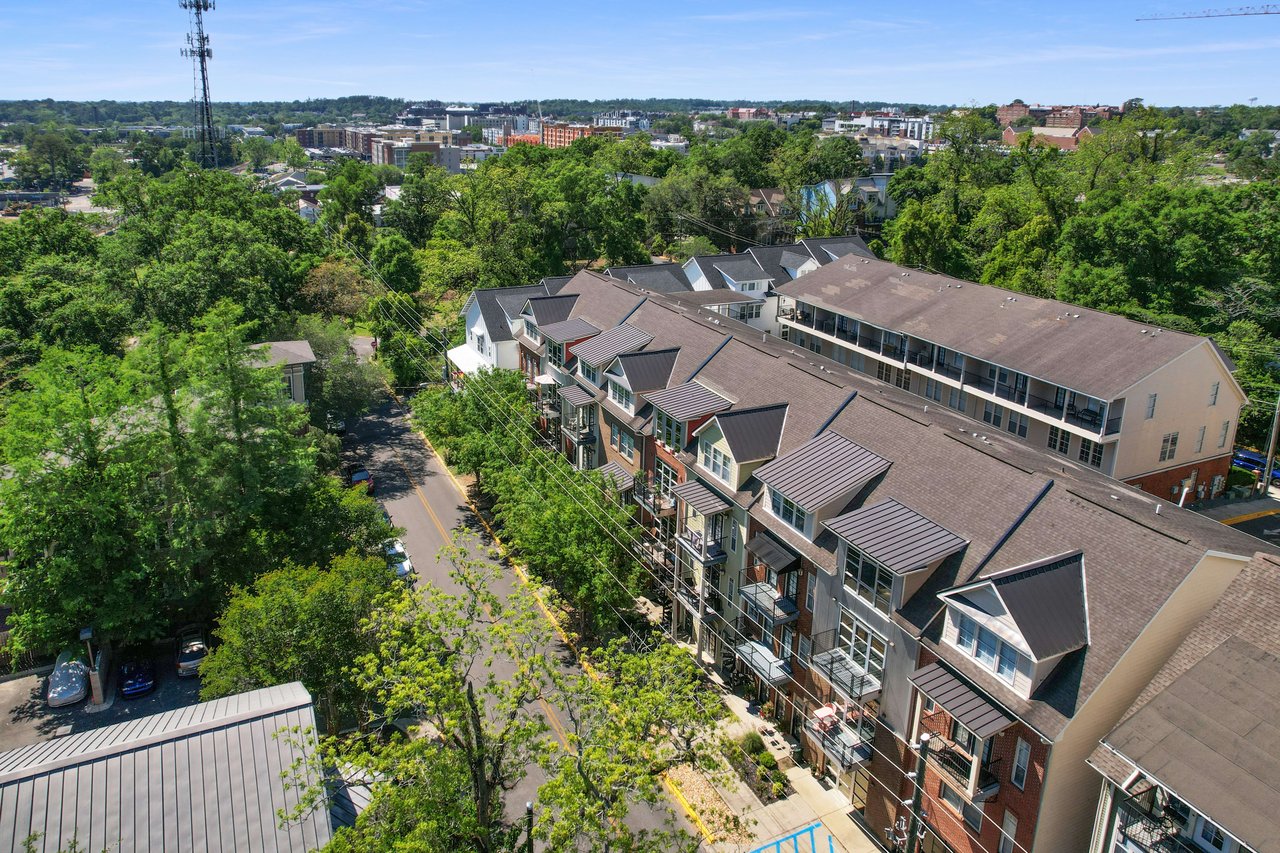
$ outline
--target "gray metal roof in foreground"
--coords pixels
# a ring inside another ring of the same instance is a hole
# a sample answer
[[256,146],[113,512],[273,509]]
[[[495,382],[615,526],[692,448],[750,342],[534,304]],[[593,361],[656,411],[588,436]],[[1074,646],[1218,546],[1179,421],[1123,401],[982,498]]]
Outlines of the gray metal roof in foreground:
[[776,454],[788,407],[787,402],[773,405],[727,412],[717,415],[716,421],[736,463],[741,464],[768,459]]
[[835,534],[892,571],[906,573],[921,569],[962,549],[968,544],[966,540],[895,500],[889,499],[870,506],[866,506],[826,522],[825,526]]
[[620,354],[641,349],[653,340],[652,336],[637,328],[624,323],[574,347],[573,353],[579,360],[592,367],[602,367]]
[[275,737],[281,729],[315,727],[311,698],[299,682],[245,693],[25,746],[0,755],[0,849],[19,849],[27,836],[39,832],[36,851],[64,850],[74,839],[83,850],[166,851],[305,851],[325,847],[331,836],[328,812],[319,808],[300,821],[279,826],[276,811],[297,805],[298,793],[280,777],[303,755],[288,737]]
[[810,511],[817,509],[844,495],[848,495],[891,467],[889,461],[835,432],[826,431],[787,454],[765,465],[755,472],[756,478],[780,492],[793,502]]
[[682,501],[702,515],[709,515],[723,512],[730,508],[730,504],[698,480],[689,480],[672,488],[671,494]]
[[727,410],[731,405],[730,401],[724,398],[695,381],[691,381],[647,395],[647,400],[654,406],[670,417],[680,421],[687,421],[717,412]]
[[910,676],[910,680],[923,693],[938,704],[943,710],[981,738],[987,738],[1003,730],[1013,723],[1013,719],[958,678],[937,661],[917,670]]

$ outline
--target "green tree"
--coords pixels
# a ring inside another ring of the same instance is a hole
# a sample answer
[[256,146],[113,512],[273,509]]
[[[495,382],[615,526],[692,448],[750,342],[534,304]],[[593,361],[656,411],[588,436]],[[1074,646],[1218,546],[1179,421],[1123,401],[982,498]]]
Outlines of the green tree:
[[373,248],[370,258],[371,264],[386,285],[396,292],[408,294],[416,293],[421,288],[422,272],[412,245],[406,238],[395,232],[379,238]]
[[337,317],[353,319],[362,315],[372,299],[382,292],[380,286],[368,278],[355,266],[349,262],[340,260],[327,260],[309,271],[299,291],[303,309],[327,319]]
[[262,136],[250,136],[237,139],[234,144],[235,155],[238,162],[248,164],[253,171],[260,171],[272,160],[275,152],[273,142]]
[[364,627],[378,606],[394,606],[395,599],[406,597],[405,587],[394,578],[384,558],[352,555],[337,558],[328,568],[291,566],[259,576],[250,587],[235,590],[213,633],[219,641],[201,667],[201,700],[205,701],[298,680],[319,700],[320,714],[329,735],[336,735],[345,722],[367,726],[371,714],[366,694],[350,663],[377,651],[376,635]]
[[367,223],[372,222],[372,207],[376,202],[382,187],[372,167],[357,160],[347,158],[340,161],[329,171],[324,189],[318,197],[322,204],[322,222],[328,227],[335,230],[345,225],[349,216],[353,215]]

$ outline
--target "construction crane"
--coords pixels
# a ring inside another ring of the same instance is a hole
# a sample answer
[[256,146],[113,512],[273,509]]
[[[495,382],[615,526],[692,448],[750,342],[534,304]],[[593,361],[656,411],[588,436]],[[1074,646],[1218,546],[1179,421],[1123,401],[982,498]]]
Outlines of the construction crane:
[[1173,20],[1266,15],[1280,14],[1280,4],[1264,4],[1260,5],[1227,8],[1223,9],[1209,9],[1199,11],[1149,16],[1135,19],[1139,21]]

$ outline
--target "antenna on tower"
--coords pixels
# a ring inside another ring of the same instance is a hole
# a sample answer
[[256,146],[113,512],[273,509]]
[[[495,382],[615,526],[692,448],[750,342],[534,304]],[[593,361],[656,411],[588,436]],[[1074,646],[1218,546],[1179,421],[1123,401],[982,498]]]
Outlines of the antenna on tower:
[[198,142],[198,161],[202,167],[213,168],[217,166],[216,145],[209,88],[207,64],[212,55],[208,37],[203,30],[203,14],[215,8],[214,0],[179,0],[180,7],[188,10],[191,23],[187,39],[188,47],[182,50],[182,54],[193,59],[194,73],[194,88],[193,105],[195,117],[195,131]]

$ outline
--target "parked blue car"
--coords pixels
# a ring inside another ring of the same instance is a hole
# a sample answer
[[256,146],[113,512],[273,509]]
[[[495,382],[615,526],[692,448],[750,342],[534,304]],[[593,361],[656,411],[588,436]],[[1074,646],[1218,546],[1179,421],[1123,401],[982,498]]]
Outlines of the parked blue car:
[[153,691],[156,686],[156,673],[154,664],[151,660],[143,658],[127,658],[119,665],[118,678],[120,694],[125,699],[140,697]]
[[[1233,452],[1232,466],[1247,470],[1257,475],[1261,475],[1266,465],[1266,455],[1255,451],[1244,449],[1238,449]],[[1280,467],[1280,461],[1276,462],[1276,467],[1272,470],[1272,484],[1280,485],[1280,470],[1275,469]]]

